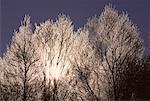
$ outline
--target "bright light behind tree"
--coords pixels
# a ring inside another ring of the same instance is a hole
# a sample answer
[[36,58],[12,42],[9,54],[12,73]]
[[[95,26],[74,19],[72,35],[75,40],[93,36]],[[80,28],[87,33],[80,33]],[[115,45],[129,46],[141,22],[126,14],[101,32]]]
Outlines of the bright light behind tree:
[[[67,62],[63,68],[63,66],[64,64],[60,62],[58,65],[57,61],[53,61],[53,63],[50,67],[50,65],[46,65],[48,66],[44,68],[46,68],[46,74],[48,78],[49,79],[53,81],[55,79],[56,80],[60,80],[64,78],[65,78],[65,76],[69,68],[69,65],[66,64],[68,64]],[[50,61],[47,62],[50,63]]]
[[58,80],[61,75],[62,70],[59,68],[52,68],[50,72],[51,76],[57,80],[57,78]]
[[75,36],[74,38],[73,29],[72,23],[70,19],[70,18],[64,15],[62,15],[58,17],[58,18],[55,22],[53,21],[49,21],[49,20],[44,23],[42,23],[38,26],[36,26],[35,35],[35,37],[38,43],[37,46],[37,50],[41,57],[40,61],[42,62],[42,66],[45,72],[47,81],[46,82],[48,83],[55,79],[59,80],[65,77],[67,72],[70,67],[70,63],[69,61],[71,56],[72,46]]
[[35,31],[30,23],[30,16],[25,16],[24,20],[19,28],[19,30],[14,32],[14,36],[12,37],[12,41],[6,52],[0,60],[0,101],[5,101],[7,98],[7,101],[98,101],[121,100],[125,97],[130,95],[129,100],[135,100],[136,97],[132,96],[132,95],[136,94],[136,83],[139,82],[137,78],[146,70],[147,71],[149,64],[145,63],[145,59],[143,64],[143,53],[144,51],[142,42],[139,36],[139,33],[137,28],[129,19],[127,14],[120,14],[111,6],[106,6],[102,14],[98,17],[92,17],[84,27],[85,28],[80,28],[76,31],[73,31],[73,26],[70,18],[64,15],[60,15],[55,21],[49,20],[45,21],[45,22],[35,26]]

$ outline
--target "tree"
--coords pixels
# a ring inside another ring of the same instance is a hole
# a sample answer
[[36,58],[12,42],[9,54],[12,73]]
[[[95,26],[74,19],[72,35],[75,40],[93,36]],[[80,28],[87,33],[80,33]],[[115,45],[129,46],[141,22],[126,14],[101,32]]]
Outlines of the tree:
[[[45,86],[49,87],[49,91],[53,94],[51,95],[50,93],[49,97],[54,97],[51,99],[56,100],[60,99],[64,100],[63,98],[68,95],[65,94],[68,92],[66,87],[65,86],[69,80],[70,76],[70,73],[69,73],[71,69],[69,60],[72,56],[72,54],[70,54],[72,50],[72,45],[75,39],[72,23],[69,17],[68,17],[64,15],[60,15],[56,21],[55,22],[51,20],[45,21],[45,23],[42,23],[38,26],[37,24],[35,31],[35,40],[37,40],[37,51],[40,55],[40,60],[42,64],[42,70],[44,71],[45,77],[44,76],[46,84]],[[60,85],[59,82],[63,82],[64,83]],[[56,92],[57,90],[58,94]],[[64,92],[64,93],[61,92],[65,91]],[[54,95],[56,96],[53,96]]]
[[73,76],[71,86],[73,86],[72,89],[74,89],[74,93],[75,93],[79,101],[80,100],[85,100],[89,101],[94,100],[94,101],[105,100],[111,100],[107,97],[108,95],[108,91],[109,90],[105,89],[109,87],[105,84],[108,84],[107,80],[106,75],[99,61],[99,58],[96,57],[95,52],[95,51],[92,46],[89,39],[89,32],[85,29],[79,29],[76,33],[77,37],[74,44],[72,52],[74,52],[71,54],[75,54],[75,55],[72,60],[71,65],[72,63],[73,72]]
[[86,26],[90,34],[94,34],[93,35],[91,38],[91,45],[92,43],[94,50],[95,48],[95,53],[100,60],[101,65],[107,73],[109,78],[112,85],[114,97],[115,101],[116,100],[120,99],[121,93],[120,89],[121,83],[126,77],[126,72],[133,68],[125,64],[127,64],[130,62],[131,62],[136,59],[137,60],[141,59],[143,55],[143,47],[141,39],[140,39],[138,30],[136,26],[129,20],[128,15],[124,13],[119,15],[117,11],[112,7],[110,6],[106,6],[104,9],[104,10],[101,15],[97,18],[97,17],[90,18]]
[[39,60],[38,54],[36,53],[33,42],[32,38],[33,34],[30,22],[30,18],[29,16],[25,16],[24,20],[18,32],[15,32],[13,38],[12,37],[12,42],[10,48],[8,48],[6,53],[3,58],[3,62],[5,65],[4,75],[5,85],[10,87],[10,90],[7,92],[11,95],[8,95],[8,100],[20,100],[24,101],[31,100],[38,100],[39,96],[38,92],[39,90],[40,83],[36,81],[40,80],[38,76],[40,73],[39,65],[37,63]]
[[124,99],[126,95],[130,97],[136,93],[135,86],[134,88],[136,82],[138,73],[144,68],[149,66],[149,63],[145,62],[143,68],[143,62],[140,61],[143,57],[143,46],[139,34],[137,27],[130,21],[127,14],[119,14],[114,8],[110,6],[106,6],[102,14],[98,17],[94,17],[90,18],[84,28],[80,28],[76,31],[74,31],[71,19],[67,16],[63,15],[59,15],[57,21],[49,20],[42,23],[35,25],[35,29],[33,32],[30,22],[30,16],[25,16],[24,20],[21,25],[18,31],[15,32],[10,46],[2,58],[0,58],[0,100],[5,101],[5,100],[12,101],[10,100],[21,101],[35,100],[50,101],[84,101],[117,100]]
[[[76,81],[74,85],[78,85],[75,87],[73,87],[77,89],[75,91],[77,95],[79,100],[85,100],[92,101],[90,100],[99,101],[99,97],[100,96],[96,95],[96,92],[94,88],[93,88],[91,84],[93,83],[92,80],[97,80],[96,82],[98,83],[98,80],[94,78],[91,77],[93,76],[92,73],[93,73],[95,64],[94,65],[92,59],[94,59],[94,55],[92,50],[90,46],[88,40],[89,42],[88,37],[88,33],[87,33],[81,29],[77,32],[78,34],[77,40],[74,42],[76,42],[74,46],[73,54],[75,54],[74,59],[73,61],[72,59],[72,63],[74,74],[73,74],[75,77],[74,81]],[[76,50],[79,49],[81,50]]]

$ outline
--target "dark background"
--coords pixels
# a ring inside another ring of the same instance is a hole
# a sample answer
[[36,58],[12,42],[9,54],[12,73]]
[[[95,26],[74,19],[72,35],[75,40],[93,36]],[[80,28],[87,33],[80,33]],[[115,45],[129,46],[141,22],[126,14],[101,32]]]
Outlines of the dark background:
[[0,57],[6,50],[6,48],[10,43],[13,32],[19,28],[21,21],[22,21],[25,14],[29,14],[31,17],[31,21],[34,25],[35,22],[39,23],[44,21],[48,19],[53,19],[55,20],[57,16],[61,13],[62,13],[69,16],[72,20],[75,28],[76,29],[83,26],[87,21],[88,18],[95,15],[100,15],[105,5],[109,4],[109,3],[113,4],[119,12],[125,11],[123,12],[128,12],[129,16],[129,17],[132,21],[132,22],[136,23],[138,27],[141,34],[140,34],[144,41],[144,46],[146,47],[146,51],[145,54],[148,54],[149,50],[147,49],[150,48],[150,0],[0,0],[0,51]]

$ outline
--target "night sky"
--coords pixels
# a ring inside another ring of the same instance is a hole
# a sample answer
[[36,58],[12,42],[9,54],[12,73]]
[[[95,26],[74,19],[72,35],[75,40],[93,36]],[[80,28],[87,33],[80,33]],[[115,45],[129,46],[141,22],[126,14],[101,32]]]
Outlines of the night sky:
[[76,29],[83,26],[87,21],[88,18],[95,15],[100,15],[105,5],[109,4],[110,3],[114,5],[119,12],[128,12],[130,18],[132,22],[136,23],[138,27],[142,37],[144,41],[144,45],[146,48],[148,53],[148,49],[150,46],[150,0],[0,0],[0,35],[0,55],[5,52],[6,48],[6,46],[10,44],[12,33],[19,28],[21,21],[23,18],[25,14],[29,14],[31,17],[31,21],[34,25],[35,22],[38,23],[42,22],[48,19],[53,19],[55,20],[57,16],[61,13],[62,13],[69,16],[72,20],[75,28]]

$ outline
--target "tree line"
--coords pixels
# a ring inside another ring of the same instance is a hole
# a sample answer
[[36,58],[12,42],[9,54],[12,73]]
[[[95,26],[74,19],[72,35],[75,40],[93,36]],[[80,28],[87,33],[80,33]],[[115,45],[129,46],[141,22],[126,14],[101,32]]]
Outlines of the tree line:
[[[149,75],[150,58],[144,56],[144,48],[142,40],[137,26],[129,19],[128,14],[124,12],[120,14],[115,8],[110,5],[106,6],[100,16],[96,16],[89,18],[86,24],[81,28],[75,31],[71,20],[68,16],[61,14],[55,21],[51,20],[48,20],[39,24],[35,24],[35,30],[30,22],[30,16],[25,16],[23,21],[20,26],[18,31],[14,31],[11,43],[8,47],[7,50],[0,59],[0,100],[3,101],[97,101],[120,100],[133,100],[141,98],[140,95],[139,90],[145,83],[143,79]],[[147,82],[149,79],[147,77]],[[148,98],[148,92],[147,95]]]

